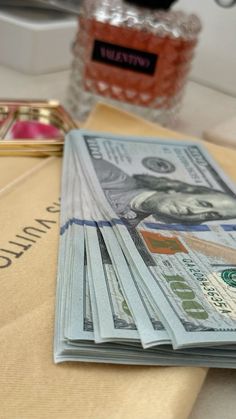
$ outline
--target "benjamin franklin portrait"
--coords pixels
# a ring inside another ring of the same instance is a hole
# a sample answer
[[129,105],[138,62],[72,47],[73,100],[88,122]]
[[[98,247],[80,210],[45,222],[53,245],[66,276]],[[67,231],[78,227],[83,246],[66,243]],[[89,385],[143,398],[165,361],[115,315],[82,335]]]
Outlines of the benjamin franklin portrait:
[[199,224],[207,221],[232,219],[236,217],[236,196],[208,188],[204,186],[192,185],[179,180],[170,179],[164,176],[159,177],[147,174],[139,174],[130,176],[113,164],[101,159],[94,160],[94,167],[102,186],[104,192],[110,204],[117,215],[123,219],[127,220],[129,224],[136,225],[145,218],[151,215],[159,222],[189,224]]

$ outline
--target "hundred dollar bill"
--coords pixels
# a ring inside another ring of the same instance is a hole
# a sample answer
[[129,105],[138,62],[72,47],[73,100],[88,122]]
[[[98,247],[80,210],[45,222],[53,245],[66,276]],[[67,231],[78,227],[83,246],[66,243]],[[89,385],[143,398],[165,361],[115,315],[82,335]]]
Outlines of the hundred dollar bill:
[[[234,296],[236,266],[232,263],[236,245],[235,237],[236,225],[236,200],[235,187],[214,162],[202,146],[197,143],[114,136],[98,133],[72,131],[68,138],[83,167],[92,193],[103,213],[104,221],[109,220],[137,279],[138,284],[149,296],[172,339],[174,348],[197,345],[210,345],[220,343],[234,343],[236,339],[236,300]],[[215,246],[218,240],[225,245],[219,264],[211,262],[217,257]],[[209,256],[209,242],[212,243],[212,254]]]
[[[110,299],[105,311],[100,298],[102,298],[96,294],[96,290],[94,290],[94,297],[96,301],[97,308],[99,324],[99,329],[98,334],[99,338],[95,339],[96,343],[111,341],[127,341],[131,340],[139,342],[139,335],[131,313],[118,282],[114,269],[110,259],[104,242],[101,234],[97,228],[96,230],[97,237],[104,273],[105,282],[101,287],[101,292]],[[95,289],[94,283],[98,277],[92,278],[93,284],[93,288]],[[107,286],[104,292],[103,286]],[[93,243],[94,241],[94,233],[93,235]],[[91,248],[93,252],[95,248]],[[93,265],[96,269],[96,264]]]
[[92,212],[91,204],[87,195],[86,180],[84,179],[79,167],[77,167],[81,182],[83,198],[82,202],[84,227],[89,271],[89,279],[94,325],[95,341],[99,343],[111,340],[139,340],[139,336],[128,306],[123,296],[119,290],[117,278],[107,252],[105,244],[99,231],[91,216]]
[[[123,253],[122,249],[121,249],[111,228],[103,224],[105,223],[100,224],[101,217],[100,216],[99,211],[97,211],[93,218],[99,221],[97,223],[99,226],[100,236],[104,242],[107,254],[112,260],[112,268],[116,277],[120,279],[117,281],[120,291],[123,290],[123,294],[127,294],[127,286],[128,280],[131,280],[131,292],[128,293],[128,300],[137,314],[137,306],[138,308],[139,314],[142,318],[143,322],[139,321],[139,325],[138,329],[143,347],[146,348],[157,345],[170,343],[170,338],[163,325],[159,319],[150,301],[143,290],[139,288],[132,270]],[[134,291],[138,297],[138,301],[135,304]],[[145,321],[147,316],[149,321]]]
[[62,180],[65,185],[62,189],[62,205],[60,234],[62,238],[65,236],[66,244],[66,255],[63,268],[65,272],[66,279],[64,317],[64,334],[66,339],[75,339],[80,337],[80,339],[92,339],[93,335],[90,330],[85,328],[84,312],[86,305],[86,300],[84,300],[85,284],[86,277],[85,272],[85,262],[86,258],[84,240],[84,229],[83,224],[79,221],[82,217],[82,213],[81,200],[82,201],[80,180],[78,176],[74,176],[75,171],[74,158],[72,153],[67,149],[64,154],[63,167],[63,173]]
[[[86,252],[86,247],[84,250],[84,255],[83,278],[77,275],[77,282],[76,279],[76,274],[78,271],[73,272],[67,269],[67,275],[73,277],[73,282],[67,285],[68,291],[68,295],[66,301],[66,309],[65,311],[69,314],[66,319],[66,326],[64,330],[64,334],[65,338],[72,341],[75,340],[94,340],[94,329],[91,305],[91,301],[88,277],[87,259]],[[80,258],[79,253],[76,252],[75,257],[76,261],[80,260],[80,264],[83,262]],[[73,269],[73,266],[70,268]]]
[[[103,235],[107,236],[103,231],[102,235],[99,229],[97,230],[98,237],[99,239],[101,252],[105,274],[113,315],[114,325],[117,330],[126,330],[130,333],[121,333],[119,335],[121,341],[139,340],[139,335],[135,332],[137,328],[129,307],[125,298],[120,284],[117,278],[116,271],[119,271],[119,267],[115,269],[111,261],[109,253],[107,249]],[[159,320],[149,301],[143,293],[139,290],[140,303],[144,308],[152,326],[151,330],[147,329],[140,334],[145,336],[142,341],[142,345],[146,348],[150,346],[170,343],[169,337],[163,326]],[[136,279],[132,277],[134,285]],[[130,274],[132,276],[131,271]]]
[[[215,348],[209,349],[200,348],[196,350],[174,351],[169,347],[164,348],[160,347],[149,350],[142,351],[138,346],[131,348],[123,345],[119,345],[112,346],[107,344],[103,345],[97,345],[93,343],[75,342],[71,343],[65,340],[63,334],[57,333],[55,336],[55,349],[54,356],[55,362],[59,362],[67,360],[77,360],[101,362],[106,362],[130,364],[153,365],[201,365],[206,366],[235,368],[235,351],[227,347],[223,350]],[[60,274],[64,269],[64,252],[62,247],[62,253]],[[62,330],[61,326],[63,318],[57,317],[57,327]],[[63,295],[61,295],[58,301],[59,305],[63,304]]]
[[72,159],[73,155],[66,149],[64,156],[62,171],[61,200],[60,227],[59,253],[58,258],[57,280],[56,301],[55,329],[54,340],[54,357],[55,361],[63,358],[63,354],[67,351],[68,347],[66,343],[64,332],[66,319],[68,318],[67,303],[69,278],[68,271],[71,249],[70,243],[71,239],[69,229],[70,224],[69,220],[73,218],[73,185],[70,181],[70,174],[68,168],[70,168],[73,163]]
[[[136,340],[140,337],[144,347],[169,343],[170,339],[164,327],[158,318],[150,302],[143,291],[138,288],[137,284],[130,268],[112,230],[107,228],[103,225],[99,225],[99,230],[97,227],[100,213],[95,201],[88,194],[89,188],[79,166],[77,168],[83,189],[83,211],[88,253],[91,252],[90,266],[91,268],[91,277],[93,281],[91,288],[95,293],[93,300],[97,307],[98,318],[100,326],[100,340],[96,338],[97,342],[112,340]],[[119,306],[118,312],[114,313],[114,308]],[[137,327],[139,335],[137,335],[136,329]],[[123,302],[120,298],[122,294]],[[127,316],[128,311],[130,317]]]

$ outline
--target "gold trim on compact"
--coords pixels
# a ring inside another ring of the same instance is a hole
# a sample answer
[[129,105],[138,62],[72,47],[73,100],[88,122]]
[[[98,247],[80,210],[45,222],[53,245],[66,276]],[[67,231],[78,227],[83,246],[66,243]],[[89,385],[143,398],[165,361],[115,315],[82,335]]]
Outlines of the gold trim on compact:
[[58,101],[52,100],[47,101],[35,100],[30,101],[24,100],[2,100],[0,103],[0,155],[26,155],[34,156],[57,155],[61,155],[63,147],[65,134],[78,126]]

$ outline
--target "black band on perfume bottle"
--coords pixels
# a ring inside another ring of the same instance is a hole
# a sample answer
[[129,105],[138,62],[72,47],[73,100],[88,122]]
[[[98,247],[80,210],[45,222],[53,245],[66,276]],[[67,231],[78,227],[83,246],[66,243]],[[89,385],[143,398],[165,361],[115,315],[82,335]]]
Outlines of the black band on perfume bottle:
[[160,10],[168,10],[172,5],[172,4],[176,2],[178,0],[125,0],[125,2],[132,3],[138,6],[148,8]]
[[102,63],[137,72],[149,75],[153,75],[155,72],[158,59],[158,55],[151,53],[139,50],[133,49],[110,43],[98,40],[95,40],[93,49],[92,54],[92,60]]

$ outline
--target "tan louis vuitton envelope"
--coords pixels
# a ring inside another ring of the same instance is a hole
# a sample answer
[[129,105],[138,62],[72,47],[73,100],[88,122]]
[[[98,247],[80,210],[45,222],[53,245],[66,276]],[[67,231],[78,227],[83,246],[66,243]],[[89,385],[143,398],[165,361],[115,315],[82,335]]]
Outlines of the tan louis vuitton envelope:
[[[61,158],[51,157],[44,159],[17,157],[0,157],[0,196],[1,232],[0,255],[1,298],[0,305],[0,418],[9,419],[31,419],[35,418],[66,419],[182,419],[187,418],[204,380],[207,370],[203,368],[177,367],[144,367],[94,364],[90,363],[66,363],[58,365],[53,364],[53,346],[56,273],[59,227],[59,207]],[[183,136],[165,129],[113,108],[100,104],[94,109],[85,126],[92,129],[124,134],[183,138]],[[208,148],[229,175],[236,180],[236,152],[209,143]]]

